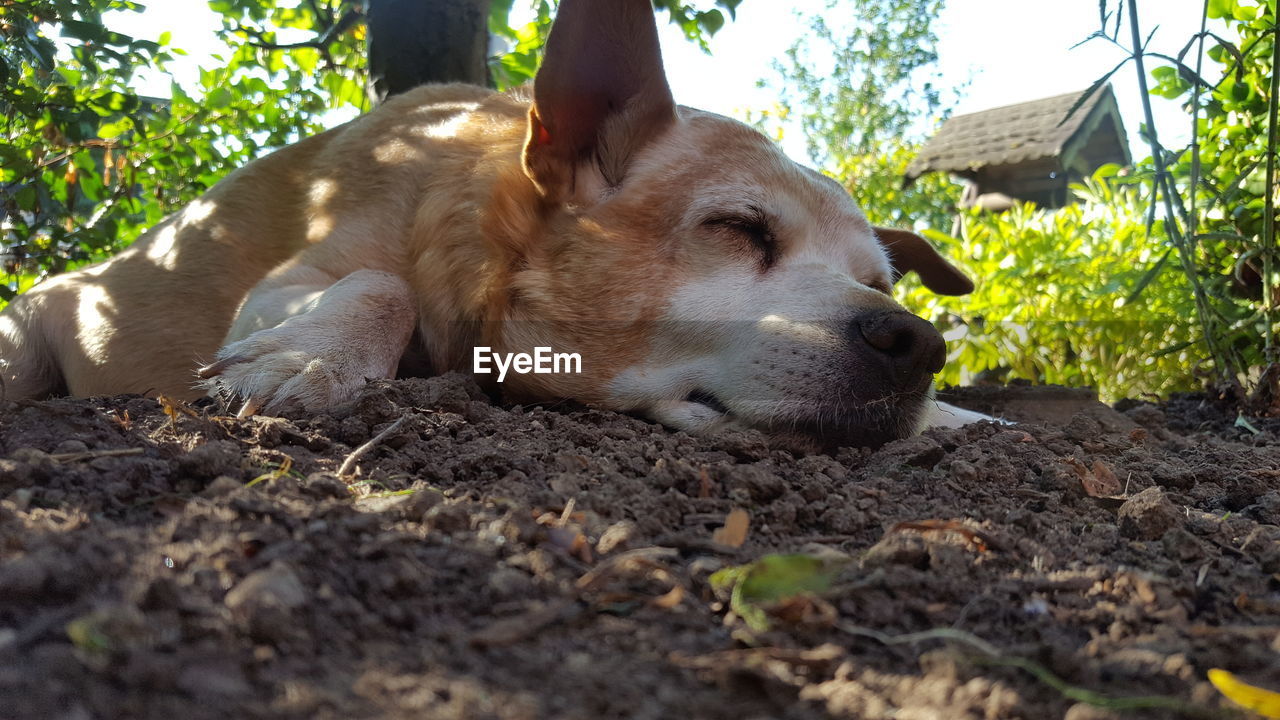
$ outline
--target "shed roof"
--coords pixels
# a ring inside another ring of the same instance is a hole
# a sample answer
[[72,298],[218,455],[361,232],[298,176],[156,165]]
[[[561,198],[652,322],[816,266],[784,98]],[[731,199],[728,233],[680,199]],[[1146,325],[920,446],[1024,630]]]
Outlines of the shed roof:
[[[1071,146],[1077,145],[1086,136],[1105,126],[1110,126],[1123,153],[1125,162],[1129,161],[1127,144],[1111,87],[1107,85],[1087,99],[1066,122],[1062,122],[1073,105],[1085,94],[1086,90],[952,117],[945,121],[935,136],[928,141],[907,168],[906,177],[908,182],[928,172],[939,171],[962,173],[978,171],[987,166],[1014,165],[1049,158],[1061,158]],[[1114,118],[1113,122],[1103,122],[1105,114]]]

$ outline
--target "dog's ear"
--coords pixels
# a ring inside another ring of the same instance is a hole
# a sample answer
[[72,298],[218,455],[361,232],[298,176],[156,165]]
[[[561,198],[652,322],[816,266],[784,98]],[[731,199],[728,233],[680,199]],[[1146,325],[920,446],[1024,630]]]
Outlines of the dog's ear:
[[936,252],[930,243],[923,238],[908,231],[876,227],[875,233],[888,253],[893,270],[895,283],[903,274],[913,271],[919,275],[925,286],[934,292],[945,295],[963,295],[974,291],[974,284],[970,278]]
[[534,81],[534,94],[523,158],[526,171],[547,199],[558,201],[573,198],[581,200],[620,184],[634,154],[675,120],[675,106],[663,68],[653,7],[649,0],[562,0],[547,42],[544,59]]

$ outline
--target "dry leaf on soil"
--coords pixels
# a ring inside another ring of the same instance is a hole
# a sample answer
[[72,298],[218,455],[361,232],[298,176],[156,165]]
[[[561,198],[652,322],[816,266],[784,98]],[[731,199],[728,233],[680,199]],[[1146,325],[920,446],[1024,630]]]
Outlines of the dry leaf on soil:
[[735,508],[728,514],[722,527],[714,532],[712,538],[714,542],[733,548],[741,547],[747,539],[750,521],[749,514],[743,509]]
[[1073,469],[1080,479],[1083,488],[1087,495],[1097,498],[1105,498],[1117,496],[1121,491],[1121,486],[1115,474],[1107,464],[1100,460],[1095,460],[1091,468],[1079,460],[1073,457],[1067,457],[1062,460]]
[[888,530],[886,534],[898,533],[907,530],[913,530],[921,532],[953,532],[962,536],[978,552],[989,552],[992,546],[996,544],[991,536],[979,530],[968,527],[961,522],[956,520],[929,519],[918,521],[905,521],[897,523]]

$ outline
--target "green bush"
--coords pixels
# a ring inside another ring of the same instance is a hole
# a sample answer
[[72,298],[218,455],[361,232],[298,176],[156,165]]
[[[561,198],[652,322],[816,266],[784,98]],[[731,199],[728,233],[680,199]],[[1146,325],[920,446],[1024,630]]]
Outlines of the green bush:
[[[1074,189],[1081,202],[1051,212],[1025,204],[1001,215],[973,211],[963,214],[959,239],[930,229],[924,232],[974,277],[978,287],[972,295],[956,298],[936,296],[908,279],[899,285],[904,304],[934,322],[949,339],[949,363],[940,379],[943,384],[970,384],[978,373],[992,372],[1004,379],[1022,378],[1035,382],[1096,387],[1104,400],[1164,394],[1197,386],[1195,372],[1202,360],[1193,298],[1185,277],[1176,272],[1146,273],[1167,248],[1160,221],[1147,233],[1144,201],[1139,188],[1111,180],[1117,169],[1109,165]],[[1137,299],[1129,298],[1147,282]]]
[[1152,213],[1163,218],[1171,250],[1153,263],[1152,274],[1177,268],[1187,279],[1195,300],[1193,319],[1208,360],[1200,364],[1209,385],[1224,398],[1242,399],[1241,411],[1249,414],[1280,415],[1280,259],[1276,244],[1277,150],[1276,114],[1280,106],[1280,80],[1273,72],[1280,59],[1274,0],[1209,0],[1202,6],[1204,30],[1191,37],[1175,55],[1149,49],[1136,0],[1104,0],[1099,3],[1100,29],[1090,37],[1119,46],[1129,56],[1092,86],[1097,89],[1131,60],[1141,82],[1149,80],[1148,95],[1180,100],[1193,130],[1193,141],[1183,149],[1162,146],[1159,135],[1168,129],[1154,127],[1149,98],[1144,98],[1146,121],[1141,134],[1152,155],[1136,164],[1129,180],[1145,186]]
[[921,147],[890,138],[875,154],[838,157],[832,174],[839,179],[872,223],[877,226],[907,229],[920,227],[951,228],[955,217],[957,203],[963,192],[963,184],[945,173],[927,173],[905,188],[903,181],[908,166],[918,153]]
[[1153,67],[1151,95],[1184,101],[1184,108],[1196,108],[1196,143],[1184,150],[1160,149],[1177,187],[1176,209],[1185,240],[1178,246],[1204,292],[1202,315],[1218,379],[1241,384],[1247,390],[1262,393],[1258,410],[1277,413],[1277,366],[1280,361],[1280,311],[1280,283],[1275,231],[1278,190],[1268,162],[1277,156],[1276,136],[1271,130],[1278,97],[1274,74],[1276,18],[1275,3],[1252,0],[1213,0],[1204,5],[1209,19],[1227,23],[1226,38],[1209,35],[1207,76],[1215,79],[1212,84],[1184,65]]

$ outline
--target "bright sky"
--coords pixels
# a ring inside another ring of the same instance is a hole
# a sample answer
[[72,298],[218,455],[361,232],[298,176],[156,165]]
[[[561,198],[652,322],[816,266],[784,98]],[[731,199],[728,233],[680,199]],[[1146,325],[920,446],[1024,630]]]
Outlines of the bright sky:
[[[940,39],[938,54],[943,87],[962,87],[961,99],[954,113],[963,114],[1086,89],[1125,57],[1122,51],[1109,43],[1098,40],[1070,49],[1098,28],[1097,2],[1078,0],[948,0],[934,27]],[[678,102],[740,117],[742,109],[767,109],[775,100],[767,89],[756,88],[757,79],[776,76],[771,67],[806,29],[796,12],[817,12],[826,6],[825,0],[796,0],[789,2],[751,0],[740,5],[737,23],[729,23],[712,39],[710,57],[683,39],[677,28],[665,29],[662,39],[668,72]],[[1144,33],[1158,27],[1148,49],[1174,56],[1198,29],[1204,0],[1147,0],[1138,4]],[[1135,159],[1150,155],[1138,134],[1143,115],[1136,73],[1131,63],[1111,78]],[[1175,103],[1155,97],[1156,127],[1166,147],[1189,138],[1190,120]],[[787,150],[799,159],[804,153],[800,138],[788,138]],[[1122,27],[1121,39],[1127,46],[1127,24]]]
[[[944,86],[965,86],[956,113],[966,113],[1084,89],[1124,57],[1119,49],[1099,40],[1070,49],[1098,27],[1097,2],[1076,0],[949,0],[935,27],[940,38],[939,56]],[[758,79],[776,77],[770,66],[807,29],[796,13],[823,9],[825,0],[749,0],[740,6],[737,21],[729,23],[711,40],[711,56],[703,53],[670,24],[661,28],[665,62],[677,102],[733,116],[771,107],[776,100],[768,90],[756,87]],[[122,14],[119,30],[152,40],[165,30],[172,32],[172,45],[191,53],[172,68],[181,83],[193,81],[196,65],[209,66],[218,47],[213,33],[219,23],[204,0],[152,0],[144,15]],[[1139,4],[1144,31],[1158,27],[1150,48],[1173,56],[1198,29],[1202,0],[1148,0]],[[1142,117],[1136,74],[1129,65],[1112,78],[1135,158],[1149,155],[1137,134]],[[1156,125],[1166,146],[1188,137],[1189,121],[1175,103],[1156,99]],[[788,137],[785,146],[794,157],[803,159],[804,145],[800,137]],[[167,95],[167,83],[152,82],[143,88],[148,94]]]

